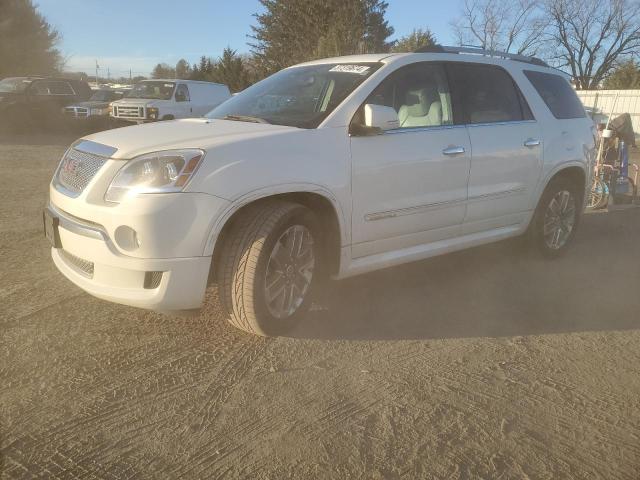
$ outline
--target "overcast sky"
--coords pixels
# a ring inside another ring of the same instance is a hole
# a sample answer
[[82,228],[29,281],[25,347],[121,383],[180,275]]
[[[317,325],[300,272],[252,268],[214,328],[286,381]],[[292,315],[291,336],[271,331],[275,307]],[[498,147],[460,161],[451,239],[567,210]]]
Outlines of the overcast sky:
[[[256,22],[252,15],[261,10],[258,0],[182,0],[178,1],[156,0],[36,0],[39,10],[62,35],[61,49],[67,60],[67,70],[94,74],[96,59],[101,67],[100,76],[106,76],[108,67],[112,77],[128,76],[130,68],[134,75],[147,75],[157,63],[163,62],[173,65],[182,57],[192,63],[197,62],[201,55],[218,57],[226,46],[248,53],[247,36],[251,33],[250,26]],[[387,18],[396,31],[393,38],[406,34],[414,28],[429,28],[435,33],[439,43],[453,44],[449,21],[459,13],[460,0],[388,0]]]

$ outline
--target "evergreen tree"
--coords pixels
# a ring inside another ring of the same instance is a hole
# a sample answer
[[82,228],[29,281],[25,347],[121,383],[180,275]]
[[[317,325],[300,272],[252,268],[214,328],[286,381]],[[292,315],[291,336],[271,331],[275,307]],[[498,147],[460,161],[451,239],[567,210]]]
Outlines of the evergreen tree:
[[255,15],[258,25],[252,26],[254,42],[251,46],[262,74],[270,73],[294,64],[321,57],[361,53],[386,52],[390,47],[387,38],[393,33],[393,29],[384,18],[388,4],[382,0],[260,0],[265,12]]
[[624,62],[616,69],[613,72],[604,82],[604,88],[609,89],[640,89],[640,67],[633,59],[628,61]]
[[151,78],[156,79],[169,79],[176,78],[176,70],[168,64],[164,63],[160,63],[155,66],[151,74]]
[[200,74],[203,78],[203,80],[207,73],[207,63],[211,64],[210,63],[210,59],[203,55],[200,60],[199,67],[198,65],[198,70]]
[[224,49],[222,56],[218,60],[213,67],[212,79],[217,82],[228,85],[232,92],[237,92],[246,88],[250,83],[249,73],[244,63],[243,58],[237,55],[237,52],[229,47]]
[[188,62],[184,59],[180,59],[176,64],[175,69],[175,74],[176,78],[181,79],[189,79],[191,74],[191,68]]
[[0,79],[8,76],[38,74],[49,74],[59,71],[62,66],[62,59],[59,52],[55,47],[60,38],[58,32],[47,23],[43,16],[39,14],[31,0],[0,0]]
[[421,29],[414,29],[411,33],[398,39],[394,44],[391,50],[397,53],[409,52],[414,52],[420,48],[436,45],[436,40],[434,35],[429,29],[425,30]]

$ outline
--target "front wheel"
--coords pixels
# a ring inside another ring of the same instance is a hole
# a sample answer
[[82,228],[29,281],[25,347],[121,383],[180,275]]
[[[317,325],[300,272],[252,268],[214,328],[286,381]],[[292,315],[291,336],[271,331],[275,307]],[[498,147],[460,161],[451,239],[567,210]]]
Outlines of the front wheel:
[[544,256],[554,258],[564,253],[574,237],[580,218],[582,202],[580,192],[574,183],[559,177],[548,185],[540,200],[530,227],[530,237],[534,245]]
[[300,205],[279,200],[249,207],[238,218],[226,237],[218,267],[218,286],[221,300],[229,322],[236,327],[251,333],[266,336],[279,335],[288,332],[298,324],[308,309],[315,284],[318,278],[319,262],[319,232],[315,217],[311,211]]

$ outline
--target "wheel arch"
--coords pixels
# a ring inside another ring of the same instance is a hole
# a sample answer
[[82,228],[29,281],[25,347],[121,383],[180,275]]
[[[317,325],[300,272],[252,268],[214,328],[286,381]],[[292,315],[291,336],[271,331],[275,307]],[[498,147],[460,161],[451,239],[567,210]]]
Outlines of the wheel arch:
[[540,198],[549,185],[558,178],[565,178],[570,181],[575,183],[579,187],[580,191],[582,204],[584,205],[586,198],[587,184],[589,177],[585,165],[579,162],[572,162],[559,165],[553,170],[550,173],[543,184],[538,196]]
[[[300,204],[308,208],[317,215],[324,235],[324,243],[329,264],[328,268],[329,274],[337,274],[340,268],[341,246],[348,242],[346,222],[344,213],[337,199],[327,191],[316,189],[285,189],[247,195],[233,202],[218,219],[213,226],[208,237],[204,254],[212,257],[213,265],[217,264],[226,236],[236,220],[242,215],[243,210],[258,203],[276,200],[287,201]],[[213,275],[215,268],[211,269]],[[212,276],[210,280],[215,280]]]

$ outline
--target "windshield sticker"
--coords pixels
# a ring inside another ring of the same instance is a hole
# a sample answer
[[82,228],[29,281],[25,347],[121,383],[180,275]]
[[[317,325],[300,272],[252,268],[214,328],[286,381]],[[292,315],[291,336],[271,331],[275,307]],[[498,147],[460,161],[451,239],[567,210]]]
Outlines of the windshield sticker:
[[166,88],[172,88],[173,86],[173,84],[169,83],[165,83],[164,86]]
[[361,75],[365,75],[370,69],[370,66],[341,64],[335,66],[328,71],[332,72],[336,72],[349,73]]

